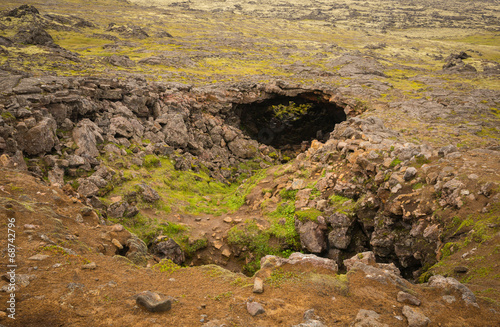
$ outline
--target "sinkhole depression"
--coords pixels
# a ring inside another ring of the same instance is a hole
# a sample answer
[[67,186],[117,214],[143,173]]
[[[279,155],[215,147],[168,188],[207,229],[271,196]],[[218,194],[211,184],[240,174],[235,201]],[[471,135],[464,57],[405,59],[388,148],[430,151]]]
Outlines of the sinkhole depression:
[[312,92],[293,96],[276,95],[271,98],[244,104],[237,104],[234,109],[235,114],[239,117],[240,128],[251,137],[261,143],[272,146],[277,149],[284,151],[290,150],[295,152],[301,150],[302,146],[313,140],[326,141],[337,124],[345,121],[347,117],[343,107],[330,101],[325,95]]

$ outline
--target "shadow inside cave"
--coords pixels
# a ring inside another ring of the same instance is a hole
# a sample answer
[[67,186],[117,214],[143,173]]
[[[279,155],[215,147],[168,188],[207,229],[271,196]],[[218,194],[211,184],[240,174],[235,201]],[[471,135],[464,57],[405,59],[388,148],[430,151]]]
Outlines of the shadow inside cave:
[[283,151],[290,150],[297,151],[301,150],[314,139],[324,142],[328,139],[336,124],[343,122],[347,118],[343,107],[331,102],[321,95],[312,92],[302,94],[295,97],[277,95],[273,98],[251,103],[235,105],[235,113],[239,118],[239,127],[252,138],[262,143]]

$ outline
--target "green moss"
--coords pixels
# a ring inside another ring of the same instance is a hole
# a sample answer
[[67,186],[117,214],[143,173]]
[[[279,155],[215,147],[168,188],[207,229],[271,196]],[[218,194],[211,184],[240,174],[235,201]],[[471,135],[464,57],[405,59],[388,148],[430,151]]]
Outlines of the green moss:
[[393,168],[400,164],[402,162],[399,158],[395,158],[390,164],[390,167]]
[[270,152],[268,156],[273,159],[276,159],[280,156],[275,152]]
[[298,211],[297,210],[295,214],[297,219],[303,222],[309,220],[316,222],[317,222],[317,218],[323,214],[322,212],[318,210],[313,208],[309,208],[309,209]]
[[483,127],[482,130],[476,133],[479,136],[485,138],[492,138],[498,140],[500,140],[500,130],[495,127],[489,128]]
[[413,190],[417,190],[422,188],[424,184],[420,182],[419,183],[415,183],[412,187]]
[[245,264],[243,268],[246,273],[250,275],[254,274],[260,267],[260,258],[268,254],[277,252],[277,250],[269,245],[270,236],[267,232],[260,230],[257,224],[253,221],[246,221],[243,226],[235,226],[228,231],[228,243],[232,245],[236,245],[242,248],[245,247],[255,256],[253,260],[246,264]]
[[[138,208],[155,208],[158,214],[178,211],[196,215],[202,213],[218,215],[234,211],[240,208],[245,202],[246,197],[260,180],[266,176],[266,170],[256,171],[251,177],[229,185],[213,180],[208,174],[208,170],[203,166],[199,166],[199,172],[175,170],[173,161],[165,157],[145,156],[144,167],[119,168],[122,172],[122,178],[118,178],[113,182],[114,188],[108,196],[124,196],[132,192],[137,192],[137,183],[147,183],[158,192],[162,200],[153,205],[146,203],[139,197]],[[117,162],[109,162],[106,158],[102,159],[109,165],[114,166]]]
[[283,284],[292,282],[296,282],[300,280],[302,276],[299,274],[295,272],[289,271],[284,271],[283,268],[277,268],[272,271],[270,277],[266,278],[265,283],[271,287],[280,288]]
[[424,156],[423,155],[421,156],[417,156],[416,159],[416,167],[420,167],[425,164],[429,164],[431,161]]
[[184,251],[185,251],[187,256],[190,257],[191,257],[199,250],[206,248],[208,245],[208,240],[205,238],[201,238],[203,239],[198,239],[193,242],[188,242],[188,244],[184,247]]
[[418,277],[418,283],[427,283],[429,280],[434,274],[430,271],[427,271],[423,273]]
[[216,301],[222,301],[220,300],[225,299],[232,298],[233,297],[233,293],[232,291],[228,291],[226,292],[220,293],[214,296],[207,296],[210,298]]
[[334,195],[330,196],[329,198],[329,202],[332,207],[333,207],[335,212],[342,213],[348,215],[352,215],[356,207],[356,202],[349,198],[334,194]]
[[161,166],[161,162],[159,158],[157,156],[153,155],[146,155],[144,158],[143,162],[143,166],[147,168],[154,168],[159,167]]
[[14,115],[9,112],[5,111],[4,110],[1,114],[1,116],[5,121],[10,122],[14,122],[16,119]]
[[456,251],[457,249],[458,248],[454,242],[449,242],[451,243],[446,243],[441,250],[441,260],[443,260],[448,257]]
[[318,189],[314,188],[313,188],[310,195],[309,199],[312,200],[319,198],[322,194]]
[[183,247],[185,247],[186,241],[186,234],[189,230],[187,226],[170,222],[166,223],[158,219],[149,217],[140,212],[132,218],[123,218],[117,219],[113,218],[109,218],[109,220],[116,223],[120,223],[128,230],[132,233],[135,234],[147,244],[153,241],[157,236],[162,235],[170,237]]
[[282,200],[285,201],[295,201],[296,195],[298,191],[299,190],[292,190],[282,189],[279,193]]
[[170,274],[182,268],[171,260],[169,259],[162,259],[159,263],[154,265],[152,268],[161,272],[166,272],[164,273]]
[[269,232],[273,236],[279,239],[284,245],[285,249],[289,248],[297,250],[300,249],[300,243],[299,236],[295,229],[295,207],[294,203],[283,202],[278,205],[276,210],[268,214],[270,219],[271,226]]
[[[300,246],[299,237],[295,230],[293,216],[294,208],[293,204],[283,204],[274,212],[270,214],[271,222],[271,227],[268,229],[261,229],[255,221],[246,221],[243,225],[232,227],[228,232],[228,243],[241,248],[245,248],[249,251],[244,257],[252,259],[243,266],[244,272],[250,276],[260,269],[260,259],[264,256],[270,254],[286,257],[297,250]],[[275,238],[281,241],[272,246],[270,240]]]

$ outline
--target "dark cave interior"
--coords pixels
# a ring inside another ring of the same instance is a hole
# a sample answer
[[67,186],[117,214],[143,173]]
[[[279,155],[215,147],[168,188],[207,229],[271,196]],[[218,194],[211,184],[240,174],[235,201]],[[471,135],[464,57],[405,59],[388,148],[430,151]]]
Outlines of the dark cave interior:
[[281,96],[277,95],[273,98],[247,104],[237,104],[234,111],[240,118],[240,128],[255,140],[280,150],[298,150],[304,142],[309,142],[313,140],[326,141],[336,124],[346,120],[346,115],[343,108],[329,101],[323,95],[312,92],[293,97]]

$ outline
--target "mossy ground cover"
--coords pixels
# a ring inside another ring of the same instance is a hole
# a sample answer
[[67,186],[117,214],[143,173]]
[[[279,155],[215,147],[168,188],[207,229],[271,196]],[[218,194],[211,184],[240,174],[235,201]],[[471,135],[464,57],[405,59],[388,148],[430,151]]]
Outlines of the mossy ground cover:
[[[1,61],[15,68],[25,68],[35,73],[49,71],[62,75],[88,74],[97,75],[113,73],[126,75],[141,73],[151,80],[192,82],[200,84],[240,81],[250,77],[263,82],[278,76],[302,83],[313,83],[318,82],[340,86],[349,82],[336,76],[312,78],[299,72],[307,67],[336,72],[326,64],[347,51],[358,51],[375,55],[385,64],[395,65],[400,64],[418,68],[429,74],[440,69],[443,61],[435,58],[447,53],[463,50],[464,44],[481,47],[482,56],[474,59],[479,64],[486,60],[499,60],[497,35],[480,28],[473,33],[458,29],[393,28],[389,30],[372,28],[367,32],[362,27],[372,26],[354,12],[364,12],[369,7],[360,7],[355,3],[350,4],[355,9],[349,20],[342,19],[342,9],[330,9],[334,15],[339,14],[336,25],[317,19],[298,19],[290,20],[268,14],[257,17],[245,12],[235,13],[224,11],[217,14],[201,11],[191,11],[180,8],[167,1],[157,1],[161,8],[148,7],[152,4],[134,1],[139,4],[110,0],[97,2],[91,6],[81,6],[81,1],[75,0],[62,3],[33,2],[42,12],[83,17],[91,21],[95,27],[60,29],[47,29],[57,44],[68,50],[79,54],[81,62],[76,62],[60,57],[54,62],[49,54],[40,53],[38,57],[17,56],[15,61],[12,54],[29,51],[21,49],[0,57]],[[425,85],[394,74],[389,74],[385,79],[396,90],[401,90],[410,94],[425,89]],[[107,30],[110,23],[139,26],[151,36],[143,39]],[[112,55],[126,55],[137,64],[132,67],[117,67],[110,64],[105,59]],[[138,64],[138,60],[157,55],[172,59],[158,65]],[[0,35],[12,37],[23,22],[14,17],[10,23],[14,28],[0,30]],[[500,87],[496,81],[466,81],[476,86],[495,89]],[[0,4],[0,9],[11,9],[22,2],[11,1]],[[366,45],[385,43],[384,48],[367,50]],[[162,32],[170,33],[174,38],[155,36]],[[425,11],[415,17],[422,19],[431,12]],[[386,4],[378,4],[372,8],[385,10]],[[204,8],[199,1],[189,5]],[[107,35],[119,40],[104,39],[101,35]],[[361,24],[356,28],[349,26],[349,22],[354,25]],[[368,2],[370,9],[375,2]],[[189,59],[184,61],[177,58]]]
[[[498,294],[489,292],[483,285],[488,285],[492,286],[500,284],[500,275],[498,275],[498,258],[500,258],[500,248],[498,245],[499,217],[500,207],[497,203],[489,208],[487,212],[462,216],[456,215],[445,220],[445,229],[441,236],[443,243],[439,253],[439,262],[431,267],[427,267],[429,270],[420,276],[419,281],[424,282],[433,274],[439,274],[447,276],[452,276],[474,288],[473,290],[482,294],[483,292],[487,293],[482,295],[495,302],[494,298],[498,299]],[[455,267],[467,267],[467,273],[456,273]],[[438,217],[446,216],[447,210],[437,212]]]
[[[244,202],[245,197],[260,179],[265,176],[265,171],[259,171],[243,181],[243,179],[229,185],[215,180],[209,176],[207,171],[203,167],[197,172],[191,170],[187,171],[179,171],[174,168],[174,162],[167,157],[160,157],[153,155],[149,155],[144,158],[144,162],[142,167],[132,165],[130,168],[121,169],[122,175],[118,180],[112,191],[106,197],[120,196],[125,197],[131,192],[137,192],[139,183],[146,183],[155,189],[161,196],[161,200],[154,204],[150,204],[143,201],[139,201],[139,207],[152,209],[159,212],[163,211],[167,213],[173,212],[193,214],[206,214],[219,215],[237,210]],[[112,167],[114,162],[108,162]]]
[[[120,223],[147,243],[151,242],[156,236],[162,235],[172,237],[184,250],[188,256],[192,256],[197,250],[204,248],[208,245],[207,237],[191,236],[191,229],[187,224],[178,223],[177,218],[181,215],[195,216],[202,215],[218,216],[233,213],[239,209],[245,202],[246,197],[260,180],[266,176],[266,170],[254,170],[247,166],[249,174],[243,174],[240,179],[231,184],[219,182],[210,177],[206,168],[202,167],[196,172],[192,170],[186,171],[175,170],[173,160],[163,156],[149,155],[143,157],[143,166],[129,165],[129,155],[121,158],[102,158],[108,167],[121,173],[114,175],[109,192],[100,199],[109,206],[115,198],[135,203],[141,212],[132,217],[117,218],[108,218],[113,222]],[[140,184],[147,184],[158,192],[161,198],[153,203],[145,201],[141,195]]]

